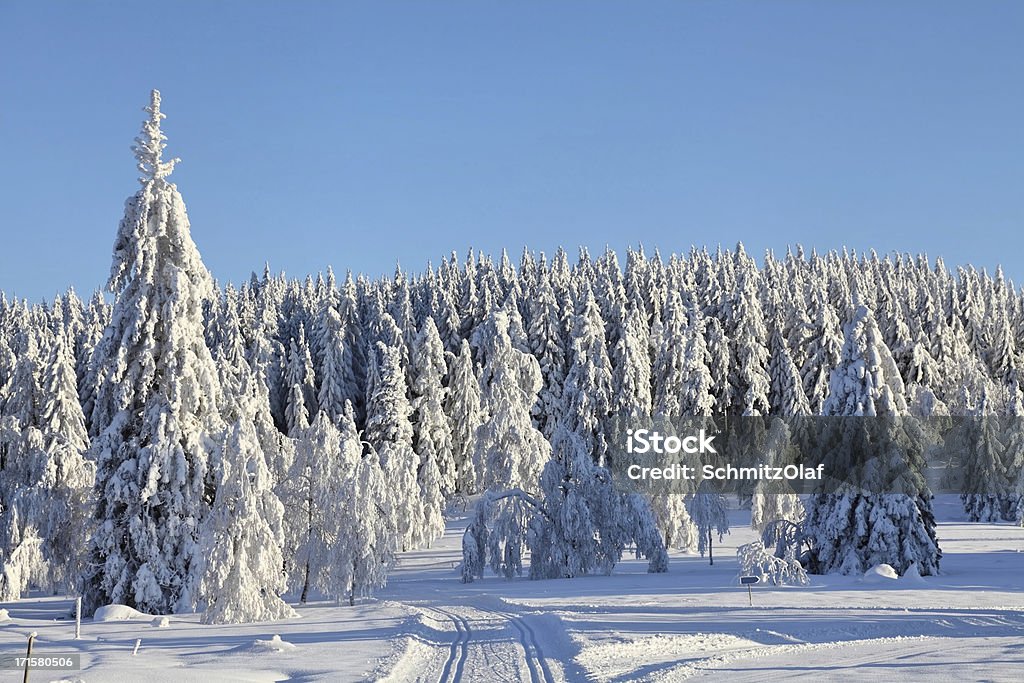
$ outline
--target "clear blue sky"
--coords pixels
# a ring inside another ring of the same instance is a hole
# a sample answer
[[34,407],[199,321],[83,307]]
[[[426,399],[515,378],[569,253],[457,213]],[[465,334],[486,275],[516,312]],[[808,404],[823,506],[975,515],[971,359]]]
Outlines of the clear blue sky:
[[222,282],[241,280],[266,261],[296,277],[332,266],[376,275],[392,272],[397,259],[409,271],[471,246],[497,254],[503,246],[517,259],[524,244],[546,251],[585,244],[594,252],[641,242],[667,252],[742,240],[753,254],[799,242],[808,247],[919,251],[991,269],[998,261],[1019,284],[1024,280],[1024,2],[856,1],[827,0],[658,2],[249,2],[82,3],[2,2],[0,9],[0,289],[36,300],[73,285],[84,294],[105,283],[122,202],[138,188],[131,149],[151,87],[162,90],[170,154],[184,159],[173,176],[189,208],[194,236],[210,269]]

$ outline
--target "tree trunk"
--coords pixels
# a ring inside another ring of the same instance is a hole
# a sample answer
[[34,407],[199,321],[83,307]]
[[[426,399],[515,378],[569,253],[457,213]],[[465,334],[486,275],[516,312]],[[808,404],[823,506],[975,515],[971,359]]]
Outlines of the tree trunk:
[[307,560],[305,564],[304,575],[304,583],[300,598],[300,604],[306,604],[309,590],[310,580],[310,564]]
[[708,532],[708,548],[710,565],[713,565],[713,536],[712,531],[709,527]]

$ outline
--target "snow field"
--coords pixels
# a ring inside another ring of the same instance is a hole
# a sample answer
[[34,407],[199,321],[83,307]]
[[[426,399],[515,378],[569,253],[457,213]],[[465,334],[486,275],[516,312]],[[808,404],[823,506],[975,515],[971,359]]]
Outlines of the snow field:
[[[249,625],[202,625],[197,615],[175,615],[166,628],[152,628],[152,615],[128,615],[128,621],[83,621],[83,641],[72,641],[71,600],[39,598],[3,604],[11,619],[0,626],[0,654],[22,653],[27,633],[38,631],[37,652],[80,652],[84,670],[39,680],[126,681],[373,681],[671,681],[699,677],[737,681],[763,681],[785,676],[813,680],[1019,680],[1023,665],[1024,601],[1019,578],[1024,572],[1024,530],[1011,525],[966,523],[957,497],[937,501],[943,573],[936,577],[887,579],[874,584],[855,576],[811,576],[810,587],[754,586],[754,607],[747,606],[747,592],[736,584],[735,547],[754,539],[747,511],[730,510],[731,532],[717,548],[714,567],[698,555],[673,553],[668,574],[647,574],[645,561],[624,560],[612,576],[590,576],[567,580],[509,580],[489,574],[472,584],[460,584],[457,563],[464,520],[450,520],[445,535],[431,548],[403,554],[380,598],[350,606],[324,602],[295,606],[300,618]],[[137,637],[143,638],[139,655],[130,656]]]

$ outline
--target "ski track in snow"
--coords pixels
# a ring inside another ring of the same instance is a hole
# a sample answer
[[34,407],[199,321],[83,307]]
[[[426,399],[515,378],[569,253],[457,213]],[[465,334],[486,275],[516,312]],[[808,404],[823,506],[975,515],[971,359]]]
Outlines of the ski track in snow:
[[486,610],[507,620],[517,631],[519,635],[519,643],[523,650],[530,673],[532,683],[556,683],[534,631],[529,625],[526,620],[512,613],[493,610]]
[[456,683],[462,680],[469,649],[469,642],[472,635],[472,630],[468,621],[462,616],[452,612],[435,607],[419,607],[420,610],[437,613],[451,621],[457,633],[450,646],[450,653],[443,667],[438,679],[438,683]]
[[[451,642],[444,643],[433,637],[412,634],[418,645],[406,649],[399,662],[395,663],[390,678],[396,680],[433,680],[428,661],[439,662],[441,658],[432,659],[427,657],[420,646],[448,651],[436,677],[437,683],[453,683],[486,680],[482,672],[487,671],[497,680],[521,681],[528,680],[532,683],[557,683],[560,679],[554,674],[534,629],[524,617],[506,609],[500,609],[477,604],[440,607],[436,605],[417,604],[413,607],[429,620],[452,625]],[[467,664],[472,657],[474,665],[467,675]]]

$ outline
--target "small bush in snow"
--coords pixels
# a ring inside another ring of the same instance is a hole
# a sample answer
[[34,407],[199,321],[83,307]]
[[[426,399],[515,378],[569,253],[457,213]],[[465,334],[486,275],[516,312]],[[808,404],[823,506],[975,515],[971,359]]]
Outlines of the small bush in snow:
[[751,543],[739,546],[737,550],[737,555],[741,576],[759,576],[762,582],[767,582],[777,586],[796,585],[808,585],[809,580],[802,566],[794,559],[786,559],[777,557],[768,552],[761,541],[755,541]]

